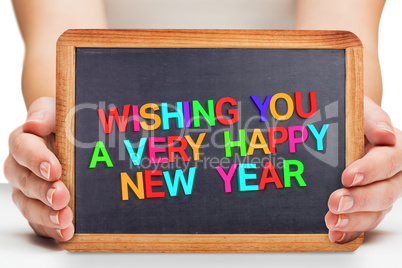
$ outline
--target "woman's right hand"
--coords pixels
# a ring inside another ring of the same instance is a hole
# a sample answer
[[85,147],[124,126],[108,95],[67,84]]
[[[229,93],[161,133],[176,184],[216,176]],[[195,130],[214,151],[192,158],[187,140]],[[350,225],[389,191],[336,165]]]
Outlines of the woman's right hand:
[[69,192],[63,182],[59,180],[62,173],[60,163],[54,154],[55,138],[55,99],[42,97],[33,102],[30,107],[28,112],[27,121],[10,134],[9,143],[9,155],[4,164],[4,173],[11,185],[13,189],[12,199],[37,235],[54,238],[59,241],[66,241],[72,238],[74,231],[72,210],[67,206],[70,199]]

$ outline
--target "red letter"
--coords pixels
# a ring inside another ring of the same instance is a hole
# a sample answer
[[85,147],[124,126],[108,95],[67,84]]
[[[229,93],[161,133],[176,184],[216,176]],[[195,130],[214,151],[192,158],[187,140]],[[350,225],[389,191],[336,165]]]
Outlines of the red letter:
[[215,113],[219,122],[225,125],[235,124],[238,120],[238,109],[228,109],[227,112],[228,115],[232,115],[232,119],[226,120],[222,115],[222,107],[224,103],[228,103],[232,106],[237,105],[237,103],[234,99],[229,97],[227,97],[220,99],[217,103],[215,109]]
[[[288,137],[288,133],[286,129],[287,128],[282,127],[278,126],[280,127],[270,127],[269,130],[269,145],[271,153],[276,153],[276,144],[282,143],[286,141]],[[275,136],[275,132],[277,132],[277,131],[282,133],[282,135],[280,138],[276,139]]]
[[316,99],[316,95],[314,91],[310,92],[309,91],[310,110],[308,113],[304,113],[302,109],[301,94],[301,92],[295,92],[295,105],[296,111],[299,116],[303,118],[309,118],[314,116],[317,110]]
[[[169,162],[174,162],[175,159],[174,154],[175,153],[179,153],[183,160],[184,161],[189,161],[189,159],[186,153],[185,154],[185,150],[187,147],[187,142],[185,138],[181,136],[168,136],[168,152]],[[180,144],[180,146],[178,147],[174,147],[175,142],[179,142]]]
[[105,133],[108,134],[112,132],[113,124],[113,117],[115,118],[120,132],[125,132],[127,128],[127,124],[130,110],[130,105],[125,105],[124,108],[123,112],[122,121],[121,119],[118,111],[116,107],[114,107],[110,108],[108,121],[106,121],[106,118],[105,113],[103,109],[98,109],[99,116],[103,126]]
[[157,186],[162,186],[163,184],[162,180],[156,180],[152,181],[151,178],[153,176],[162,176],[162,171],[158,170],[145,170],[144,173],[145,194],[145,197],[148,198],[154,198],[165,197],[165,192],[154,192],[152,191],[152,187]]
[[[265,190],[266,188],[266,184],[274,182],[277,188],[283,188],[283,185],[279,178],[279,177],[274,167],[271,162],[266,162],[264,168],[263,172],[259,186],[259,190]],[[268,177],[269,173],[273,174],[272,175],[272,177]]]

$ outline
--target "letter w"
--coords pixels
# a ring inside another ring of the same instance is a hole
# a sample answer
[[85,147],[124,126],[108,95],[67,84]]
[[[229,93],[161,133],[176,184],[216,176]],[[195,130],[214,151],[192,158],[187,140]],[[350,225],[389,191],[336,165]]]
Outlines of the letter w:
[[181,182],[185,195],[191,195],[193,187],[194,180],[196,169],[196,167],[191,167],[189,170],[188,181],[186,181],[186,180],[181,169],[177,170],[176,170],[173,184],[170,175],[168,171],[163,172],[167,187],[171,196],[177,196],[178,192],[179,181]]
[[106,119],[105,111],[102,109],[98,109],[98,113],[104,129],[105,133],[108,134],[112,132],[113,124],[113,118],[115,118],[120,132],[125,132],[127,128],[128,119],[131,105],[125,105],[123,111],[123,113],[122,120],[116,107],[114,107],[110,108],[108,122]]

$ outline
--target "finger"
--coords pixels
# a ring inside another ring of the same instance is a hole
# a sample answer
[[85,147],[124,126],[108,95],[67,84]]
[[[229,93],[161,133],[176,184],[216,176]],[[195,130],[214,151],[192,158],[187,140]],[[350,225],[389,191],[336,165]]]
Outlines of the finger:
[[354,240],[360,236],[361,232],[356,232],[346,233],[338,231],[331,231],[330,229],[329,234],[329,238],[331,242],[336,243],[343,244]]
[[49,150],[45,143],[43,139],[35,135],[27,133],[23,133],[21,129],[17,129],[10,135],[9,144],[10,152],[14,158],[20,165],[24,166],[29,169],[39,177],[49,181],[53,181],[59,179],[61,175],[61,166],[58,160],[54,154]]
[[14,202],[21,212],[24,217],[30,222],[36,224],[42,225],[46,227],[62,229],[67,228],[72,222],[73,218],[73,214],[70,208],[66,207],[62,209],[57,211],[44,204],[38,200],[28,198],[19,190],[15,188],[13,190],[12,198]]
[[63,229],[51,228],[43,226],[38,224],[34,224],[30,223],[31,228],[32,228],[37,235],[40,236],[52,238],[58,241],[64,242],[69,240],[73,237],[74,233],[74,228],[73,224],[72,224],[67,227]]
[[373,148],[362,158],[357,160],[348,166],[344,171],[342,175],[342,182],[345,187],[358,186],[370,184],[374,182],[390,178],[400,172],[402,168],[402,157],[400,156],[402,151],[402,144],[398,143],[395,147],[379,146]]
[[68,189],[66,187],[60,180],[53,182],[47,182],[42,179],[38,177],[28,169],[19,165],[12,157],[8,157],[4,165],[4,172],[6,177],[9,181],[12,186],[21,190],[27,197],[39,200],[43,203],[51,207],[55,210],[59,210],[67,206],[70,198]]
[[363,212],[344,214],[335,214],[329,211],[325,217],[325,221],[328,229],[333,231],[348,232],[361,232],[368,231],[374,229],[378,226],[385,216],[391,209],[391,208],[383,211],[375,212]]
[[380,211],[385,210],[391,207],[399,197],[401,191],[399,179],[394,178],[375,183],[365,186],[340,189],[332,193],[329,199],[328,204],[329,209],[332,213],[337,214],[371,211]]
[[384,110],[370,99],[369,97],[365,96],[364,101],[364,131],[365,135],[370,142],[376,145],[394,145],[396,141],[396,137],[394,131],[390,118]]
[[55,98],[42,97],[34,101],[29,108],[27,119],[25,123],[22,128],[24,132],[32,133],[33,134],[44,137],[55,131],[55,121],[56,123],[55,114]]

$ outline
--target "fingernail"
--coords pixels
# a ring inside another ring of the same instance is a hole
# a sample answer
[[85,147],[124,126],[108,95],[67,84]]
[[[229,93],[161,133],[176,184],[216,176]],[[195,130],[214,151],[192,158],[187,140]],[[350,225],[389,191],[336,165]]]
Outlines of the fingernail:
[[59,225],[60,224],[59,219],[59,211],[51,211],[50,214],[50,218],[51,222],[57,225]]
[[47,180],[49,180],[50,176],[50,164],[47,162],[42,162],[40,165],[40,171],[43,177]]
[[388,124],[384,122],[380,122],[378,123],[377,124],[377,128],[379,128],[386,131],[391,133],[391,134],[395,135],[393,128]]
[[27,121],[31,121],[42,120],[44,119],[44,113],[40,112],[36,112],[31,114],[30,114],[27,120]]
[[338,208],[338,212],[343,212],[349,210],[353,205],[353,198],[349,196],[342,196],[340,200]]
[[51,206],[53,206],[53,196],[56,190],[56,188],[50,188],[47,192],[47,199]]
[[339,215],[338,218],[338,220],[335,226],[333,227],[339,228],[343,228],[347,226],[348,224],[349,219],[345,216],[343,215]]
[[336,240],[336,243],[338,243],[342,241],[345,237],[346,233],[343,233],[343,234],[340,239]]
[[56,229],[57,234],[62,238],[64,238],[64,235],[63,237],[62,233],[60,229]]
[[352,186],[359,184],[361,181],[362,183],[363,178],[363,174],[361,173],[356,173],[353,181],[351,185]]

